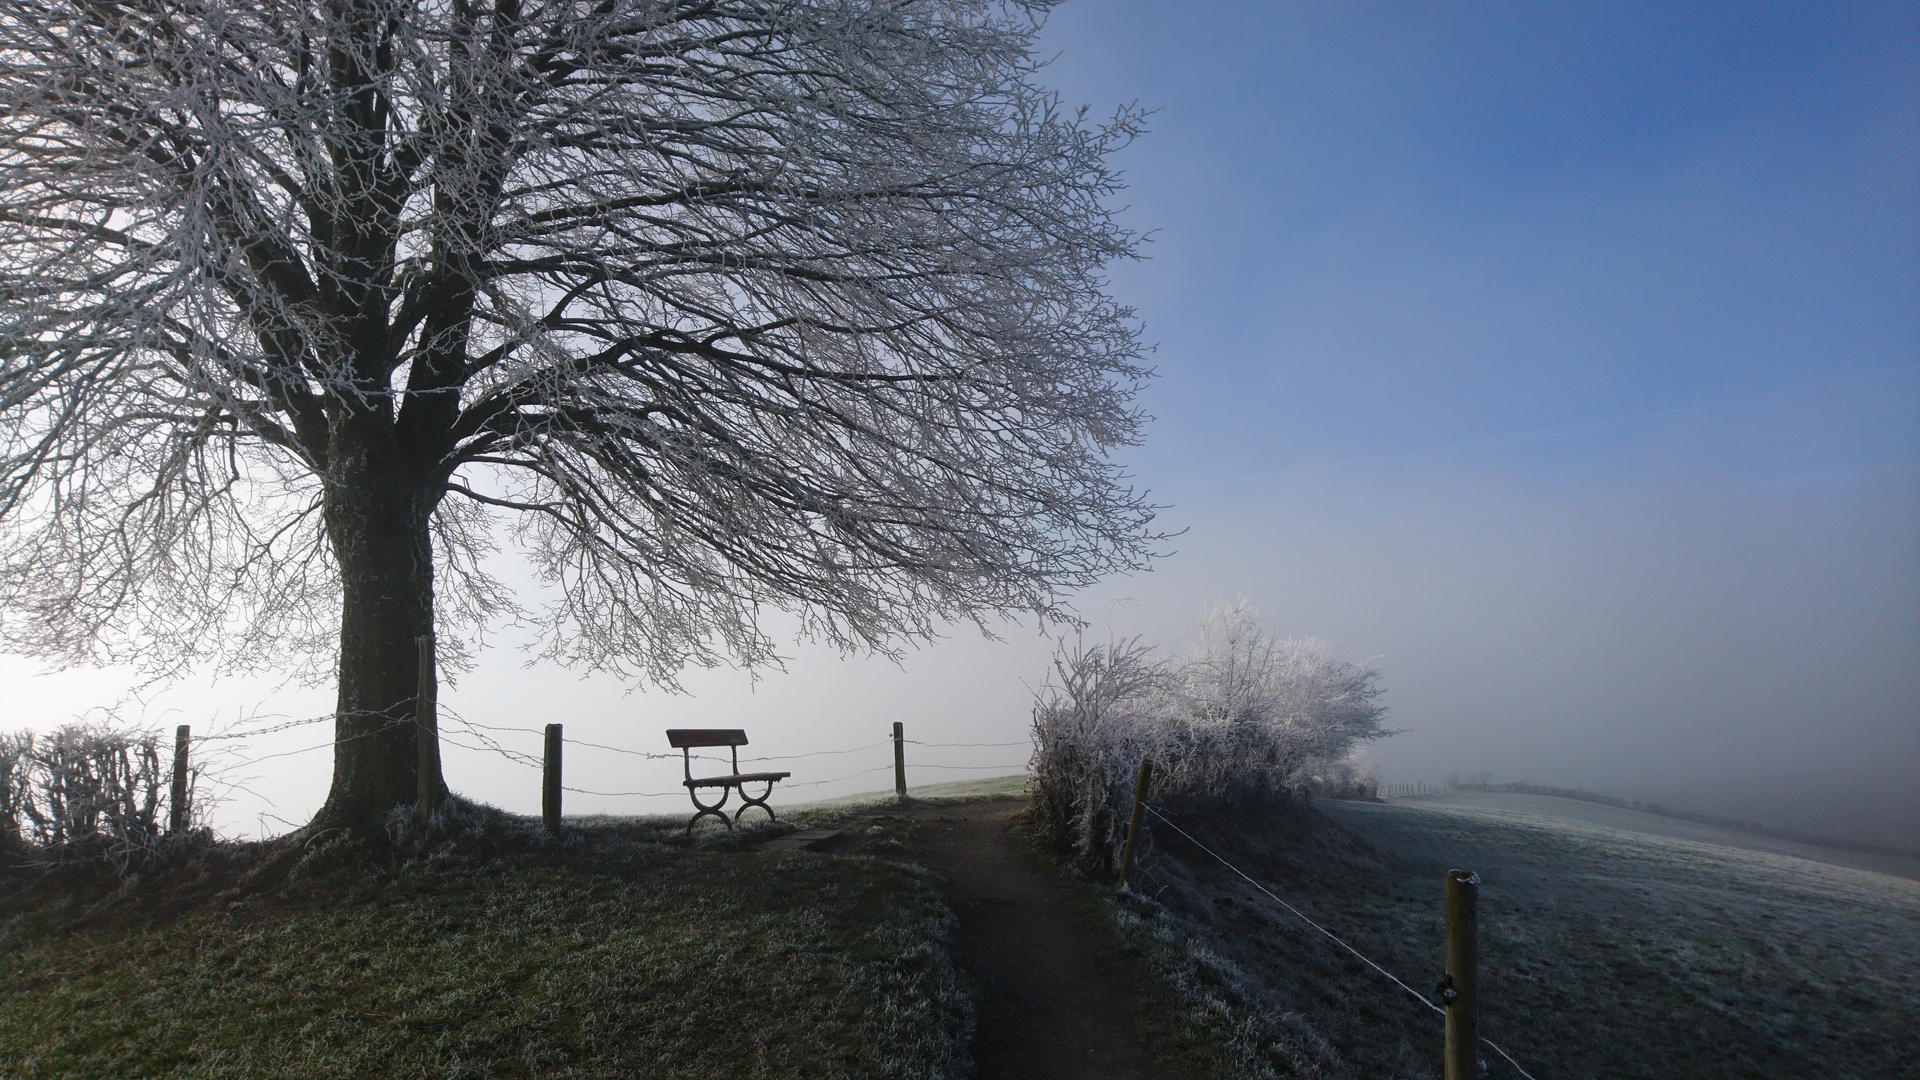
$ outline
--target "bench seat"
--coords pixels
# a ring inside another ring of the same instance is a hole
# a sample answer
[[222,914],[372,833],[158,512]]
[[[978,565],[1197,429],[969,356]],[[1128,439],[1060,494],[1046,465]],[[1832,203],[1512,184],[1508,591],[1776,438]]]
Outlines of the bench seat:
[[684,781],[684,786],[693,788],[735,786],[743,782],[754,782],[775,781],[791,777],[791,772],[759,772],[700,778],[690,778]]

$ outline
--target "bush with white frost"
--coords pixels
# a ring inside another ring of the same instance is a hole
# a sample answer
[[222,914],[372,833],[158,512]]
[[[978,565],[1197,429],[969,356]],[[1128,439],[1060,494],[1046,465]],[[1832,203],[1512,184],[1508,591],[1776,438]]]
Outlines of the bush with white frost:
[[1034,706],[1034,824],[1044,840],[1096,873],[1109,873],[1118,859],[1141,759],[1154,763],[1150,796],[1158,802],[1196,810],[1229,809],[1271,803],[1317,790],[1350,791],[1365,784],[1365,768],[1352,758],[1358,743],[1386,735],[1379,677],[1372,668],[1335,659],[1318,639],[1278,639],[1267,633],[1248,604],[1220,608],[1202,622],[1186,655],[1168,658],[1137,638],[1103,645],[1063,644]]
[[0,869],[9,864],[47,864],[101,860],[123,873],[136,868],[171,845],[199,837],[196,829],[176,838],[167,834],[171,780],[163,772],[158,734],[152,731],[119,729],[105,724],[69,724],[49,733],[18,732],[0,735]]

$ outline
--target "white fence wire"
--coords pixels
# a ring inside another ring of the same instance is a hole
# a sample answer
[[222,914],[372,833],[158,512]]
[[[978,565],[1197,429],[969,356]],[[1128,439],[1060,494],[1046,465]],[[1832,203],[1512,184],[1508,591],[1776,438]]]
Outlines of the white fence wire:
[[[1300,920],[1329,939],[1433,1011],[1445,1017],[1445,1009],[1414,989],[1404,981],[1286,901],[1220,854],[1197,839],[1166,816],[1160,809],[1145,803],[1145,808],[1161,821]],[[1503,1049],[1482,1035],[1479,1041],[1503,1058],[1526,1080],[1536,1080]]]

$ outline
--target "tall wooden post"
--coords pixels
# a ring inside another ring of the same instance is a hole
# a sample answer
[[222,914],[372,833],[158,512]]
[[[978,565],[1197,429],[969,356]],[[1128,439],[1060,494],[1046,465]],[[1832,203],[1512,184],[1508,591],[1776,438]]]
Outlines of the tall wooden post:
[[1122,863],[1119,879],[1119,888],[1125,889],[1133,866],[1137,839],[1142,823],[1145,799],[1148,791],[1151,774],[1150,759],[1143,758],[1139,771],[1126,839],[1124,844]]
[[172,776],[169,827],[169,834],[180,834],[187,828],[190,821],[188,799],[190,725],[179,725],[176,730]]
[[543,774],[543,794],[542,801],[543,823],[550,835],[558,836],[561,830],[562,762],[562,724],[552,723],[545,726],[545,750]]
[[418,676],[416,701],[417,761],[417,812],[424,821],[439,805],[442,781],[437,730],[437,682],[435,640],[430,634],[416,637],[418,653]]
[[1441,994],[1446,1005],[1445,1028],[1444,1080],[1480,1080],[1477,1025],[1477,894],[1479,879],[1472,871],[1449,870],[1445,878],[1446,945],[1445,954],[1446,991]]
[[894,766],[897,798],[905,799],[907,791],[905,769],[903,723],[895,721],[892,726],[892,733],[894,756]]

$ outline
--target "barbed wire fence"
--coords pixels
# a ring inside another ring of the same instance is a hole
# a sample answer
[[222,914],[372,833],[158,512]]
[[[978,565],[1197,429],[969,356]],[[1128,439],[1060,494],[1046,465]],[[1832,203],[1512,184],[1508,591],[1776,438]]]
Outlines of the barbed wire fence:
[[[249,723],[246,716],[227,728],[188,737],[194,753],[195,797],[216,804],[240,792],[273,807],[273,799],[253,786],[262,777],[248,771],[260,764],[337,747],[342,740],[332,739],[297,748],[247,756],[243,749],[253,740],[332,721],[331,713],[306,718],[278,719],[266,724]],[[543,729],[523,726],[489,724],[469,719],[443,703],[439,708],[439,739],[443,745],[478,753],[493,754],[522,767],[538,771],[544,768],[543,756],[510,747],[500,736],[522,734],[544,738]],[[891,738],[851,747],[741,758],[741,764],[783,763],[880,751],[892,744]],[[677,783],[664,790],[607,790],[563,784],[562,791],[599,798],[657,798],[684,797],[687,789]],[[682,761],[681,753],[656,751],[568,737],[567,744],[650,761]],[[910,769],[949,772],[1025,773],[1028,762],[976,765],[921,761],[907,764]],[[894,764],[883,764],[842,775],[782,784],[782,791],[803,790],[834,785],[894,770]],[[1030,740],[999,742],[932,742],[908,739],[906,744],[929,749],[1031,748]],[[365,738],[415,723],[409,717],[348,738]],[[731,760],[717,755],[695,753],[692,760],[729,764]],[[266,818],[293,829],[298,825],[274,814],[261,813],[263,831]]]
[[[342,743],[373,737],[416,722],[406,717],[350,736],[317,738],[308,745],[250,753],[262,739],[332,723],[332,712],[291,718],[280,714],[242,713],[224,726],[216,717],[211,730],[192,732],[186,740],[190,753],[189,792],[198,821],[211,820],[212,809],[242,794],[268,809],[257,814],[262,838],[274,832],[265,826],[269,819],[286,830],[298,829],[298,823],[270,811],[279,809],[275,798],[258,785],[268,776],[258,768],[268,763],[339,748]],[[515,748],[506,737],[521,735],[543,737],[543,729],[525,726],[490,724],[468,718],[446,703],[439,704],[439,740],[448,747],[495,756],[535,772],[544,768],[542,755]],[[892,741],[885,738],[851,747],[745,757],[741,764],[791,763],[883,751]],[[907,762],[909,771],[944,773],[1025,773],[1028,761],[978,764],[918,760]],[[672,798],[686,795],[683,784],[667,783],[660,790],[563,785],[562,791],[598,798]],[[905,745],[928,750],[1031,749],[1031,739],[1004,741],[933,741],[904,738]],[[677,761],[682,755],[569,737],[569,744],[644,761]],[[812,790],[889,772],[893,765],[876,765],[823,778],[782,783],[781,791]],[[713,754],[693,754],[693,760],[725,763],[728,759]]]
[[[1141,803],[1145,810],[1303,923],[1327,938],[1430,1010],[1444,1018],[1446,1009],[1415,989],[1405,981],[1287,901],[1218,852],[1201,841],[1168,817],[1162,809],[1150,803]],[[1479,1036],[1477,1041],[1504,1059],[1524,1080],[1537,1080],[1505,1050],[1484,1036]]]

